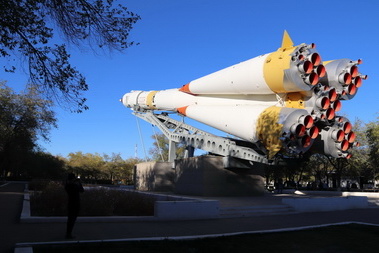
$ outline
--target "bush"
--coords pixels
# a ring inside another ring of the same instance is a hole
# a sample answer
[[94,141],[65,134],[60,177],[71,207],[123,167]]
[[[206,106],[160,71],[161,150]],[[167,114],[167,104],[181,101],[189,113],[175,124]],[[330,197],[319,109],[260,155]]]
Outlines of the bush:
[[154,198],[141,195],[136,192],[118,190],[102,188],[96,188],[88,190],[83,193],[82,202],[82,215],[89,216],[110,216],[114,215],[119,216],[146,216],[154,214]]
[[[142,195],[137,192],[119,190],[103,188],[89,188],[81,195],[81,207],[80,216],[150,216],[154,215],[154,204],[155,200],[153,197]],[[67,213],[67,197],[62,183],[50,182],[42,192],[34,192],[31,196],[31,209],[32,215],[39,216],[65,216]]]
[[40,179],[34,179],[30,181],[28,185],[29,190],[36,191],[41,191],[45,190],[46,187],[51,183],[55,184],[56,182],[50,180]]
[[37,216],[65,216],[67,213],[66,209],[67,197],[62,183],[54,182],[49,182],[41,188],[36,187],[42,191],[35,191],[31,194],[30,198],[31,208],[31,214]]

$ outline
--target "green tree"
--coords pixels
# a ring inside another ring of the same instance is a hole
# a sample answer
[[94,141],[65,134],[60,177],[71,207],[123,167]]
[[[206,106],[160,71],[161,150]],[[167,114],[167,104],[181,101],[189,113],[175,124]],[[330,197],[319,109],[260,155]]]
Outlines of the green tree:
[[[152,155],[152,159],[156,161],[168,161],[169,149],[169,140],[163,133],[161,134],[152,135],[151,138],[155,140],[153,143],[153,147],[149,150],[150,155]],[[185,146],[182,144],[176,144],[177,146],[176,155],[176,159],[183,158],[185,149]]]
[[335,183],[336,184],[332,186],[335,188],[340,188],[341,186],[341,182],[342,176],[346,174],[349,161],[345,158],[336,158],[328,156],[327,157],[330,163],[333,167],[334,169],[332,176],[334,177],[333,179]]
[[304,158],[287,158],[289,159],[285,159],[285,164],[286,164],[283,169],[286,181],[294,182],[295,183],[299,184],[302,178],[303,170],[304,170],[304,166],[303,166],[306,161]]
[[330,173],[334,170],[330,163],[326,155],[316,153],[311,156],[310,157],[306,164],[308,168],[308,169],[312,174],[312,175],[315,179],[317,184],[323,183],[328,181]]
[[63,180],[65,172],[65,161],[56,156],[54,156],[49,153],[44,152],[40,151],[33,152],[29,152],[24,164],[27,175],[30,178],[36,179],[37,178],[44,179],[48,179]]
[[87,180],[92,182],[96,182],[96,180],[106,178],[106,174],[105,176],[103,170],[105,162],[102,156],[98,154],[83,153],[79,151],[80,152],[70,153],[68,154],[67,165],[69,166],[69,170],[80,176],[83,180]]
[[54,112],[50,110],[51,101],[41,98],[41,94],[35,89],[31,88],[20,94],[16,93],[3,82],[0,82],[0,168],[2,176],[9,174],[20,175],[23,162],[28,153],[38,147],[37,140],[40,138],[45,141],[49,141],[49,133],[52,127],[56,127],[56,120]]
[[28,64],[28,71],[30,78],[30,84],[43,92],[47,99],[58,101],[62,105],[67,105],[71,108],[76,107],[73,111],[80,112],[89,108],[85,104],[86,100],[83,96],[83,92],[89,88],[84,76],[70,63],[70,54],[66,51],[66,44],[56,44],[56,31],[60,31],[66,41],[80,47],[86,42],[92,49],[94,45],[102,49],[117,50],[122,51],[134,44],[129,39],[129,34],[134,24],[141,18],[120,4],[115,7],[112,0],[0,0],[0,57],[5,57],[10,63],[3,69],[7,72],[15,72],[16,68],[13,63],[16,58],[24,59]]
[[133,180],[134,166],[138,163],[142,162],[142,159],[136,158],[129,158],[125,160],[123,159],[119,153],[112,153],[110,156],[106,154],[102,155],[105,162],[104,171],[104,172],[107,176],[107,179],[111,180],[114,183],[122,183],[128,185],[133,184]]
[[125,160],[125,164],[122,168],[122,182],[123,180],[125,184],[129,185],[134,184],[133,177],[134,173],[134,169],[135,165],[144,161],[143,159],[137,158],[133,157],[135,158],[129,158]]
[[351,150],[352,157],[349,159],[345,176],[350,179],[359,180],[360,176],[366,174],[365,170],[371,170],[370,168],[371,166],[369,156],[369,149],[368,142],[366,134],[366,124],[360,120],[356,119],[353,125],[353,130],[356,135],[356,139],[355,141],[359,144]]
[[101,155],[97,154],[86,153],[80,152],[70,153],[66,159],[66,163],[70,172],[73,172],[81,177],[85,182],[95,183],[100,181],[110,183],[116,183],[121,182],[125,184],[133,184],[133,173],[135,164],[142,162],[142,160],[138,158],[131,158],[124,160],[119,153],[112,153],[111,155],[105,154]]
[[379,163],[379,118],[375,121],[371,122],[366,125],[366,134],[368,147],[369,151],[368,151],[370,166],[369,165],[369,170],[366,171],[366,178],[369,180],[375,179],[378,173]]
[[127,168],[128,166],[127,161],[123,160],[120,153],[112,153],[110,156],[106,154],[103,154],[103,158],[105,162],[104,168],[104,172],[107,176],[107,179],[111,180],[112,182],[117,181],[121,181],[125,182],[132,178],[132,168],[129,172]]

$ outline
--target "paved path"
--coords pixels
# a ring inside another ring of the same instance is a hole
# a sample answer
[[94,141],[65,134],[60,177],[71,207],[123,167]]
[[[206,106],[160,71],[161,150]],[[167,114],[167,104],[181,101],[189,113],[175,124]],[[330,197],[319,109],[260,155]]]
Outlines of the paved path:
[[[100,240],[134,238],[183,236],[231,233],[249,231],[256,231],[299,227],[352,221],[379,224],[379,209],[375,208],[373,209],[359,209],[343,211],[314,213],[306,213],[282,215],[239,218],[206,220],[192,221],[159,221],[137,222],[113,223],[76,223],[73,233],[77,236],[75,240]],[[64,241],[65,223],[34,224],[25,224],[19,223],[19,218],[22,204],[24,184],[20,183],[10,183],[4,186],[0,186],[0,253],[8,253],[13,252],[16,243],[39,242]],[[264,203],[264,199],[258,199],[257,202]]]

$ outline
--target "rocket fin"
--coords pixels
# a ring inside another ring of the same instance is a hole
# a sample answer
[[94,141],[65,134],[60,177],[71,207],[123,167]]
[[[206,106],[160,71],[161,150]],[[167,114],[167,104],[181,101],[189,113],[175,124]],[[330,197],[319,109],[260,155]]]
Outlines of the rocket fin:
[[294,44],[287,31],[285,29],[283,36],[281,48],[283,49],[286,48],[290,48],[294,46]]

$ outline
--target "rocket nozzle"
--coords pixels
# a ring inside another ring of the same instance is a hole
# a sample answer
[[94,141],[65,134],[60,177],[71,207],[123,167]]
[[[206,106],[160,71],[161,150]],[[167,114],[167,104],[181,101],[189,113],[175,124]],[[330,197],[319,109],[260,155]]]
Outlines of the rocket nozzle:
[[342,106],[342,104],[340,100],[337,100],[332,103],[332,107],[336,112],[341,110]]
[[354,143],[354,142],[356,138],[356,134],[352,131],[351,132],[347,134],[346,138],[349,143]]
[[355,65],[354,65],[350,67],[349,73],[351,74],[352,78],[357,77],[359,73],[358,71],[358,67]]
[[315,72],[316,70],[316,72],[319,76],[320,77],[324,77],[326,74],[326,69],[324,65],[318,65],[316,68]]
[[328,97],[324,96],[325,97],[321,97],[316,100],[316,106],[323,110],[327,110],[325,109],[329,108],[330,104],[330,101]]
[[330,102],[333,102],[337,100],[338,95],[335,88],[333,88],[329,90],[329,94],[328,95]]
[[313,139],[317,138],[317,137],[319,134],[319,130],[317,126],[312,126],[311,128],[307,130],[307,134],[309,135],[311,139]]
[[345,122],[342,127],[343,130],[345,134],[350,133],[352,129],[352,124],[349,122]]
[[348,150],[350,146],[348,141],[346,140],[342,140],[341,142],[336,144],[336,147],[342,151],[346,151]]
[[368,75],[360,75],[360,77],[364,80],[368,79]]
[[347,73],[343,73],[339,75],[338,80],[341,84],[346,85],[350,84],[352,80],[351,74]]
[[358,88],[361,87],[362,83],[362,78],[360,76],[356,76],[353,80],[354,81],[352,81],[354,85]]
[[344,87],[344,91],[345,91],[347,95],[354,95],[357,91],[357,87],[352,83],[348,85],[349,86]]
[[306,129],[304,125],[302,124],[296,124],[292,125],[290,130],[292,134],[296,135],[297,137],[301,137],[305,135],[306,131]]
[[311,140],[312,140],[310,136],[306,135],[302,137],[301,140],[301,144],[303,148],[306,148],[310,146],[311,144]]
[[300,123],[304,125],[306,129],[307,129],[311,128],[314,124],[314,121],[311,115],[304,115],[306,116],[301,116],[298,121]]
[[304,80],[304,82],[308,84],[313,86],[317,84],[319,81],[319,75],[318,77],[317,73],[313,72],[309,74]]
[[316,48],[316,44],[314,43],[312,43],[307,46],[309,49],[315,49]]
[[314,66],[317,66],[321,64],[321,58],[319,54],[317,53],[312,53],[308,58]]
[[303,62],[298,65],[298,68],[300,72],[308,74],[312,73],[314,65],[313,65],[311,61],[307,60]]
[[325,117],[327,120],[331,120],[334,119],[335,115],[335,113],[334,109],[330,108],[328,109],[327,109],[325,113]]
[[341,130],[334,130],[331,135],[331,137],[334,141],[339,142],[343,141],[345,137],[345,135],[343,131]]

